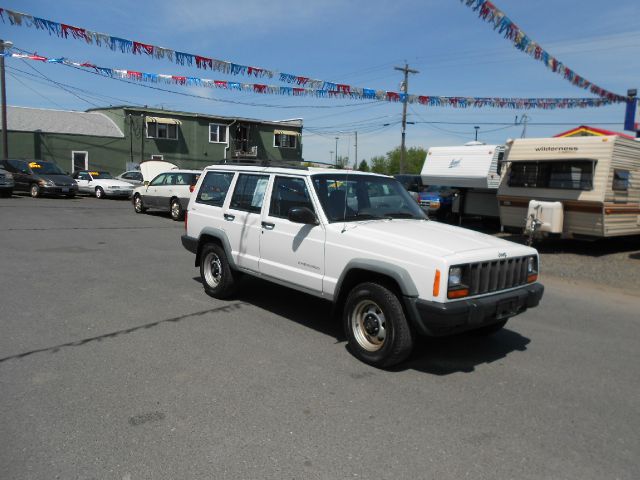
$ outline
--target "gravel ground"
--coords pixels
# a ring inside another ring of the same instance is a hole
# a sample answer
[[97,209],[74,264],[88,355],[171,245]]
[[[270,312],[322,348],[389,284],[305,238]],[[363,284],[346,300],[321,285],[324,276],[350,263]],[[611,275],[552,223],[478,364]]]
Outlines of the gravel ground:
[[[533,244],[540,254],[542,284],[545,277],[556,277],[573,284],[587,283],[597,285],[602,289],[620,291],[631,295],[640,296],[640,236],[620,238],[609,238],[591,242],[571,240],[546,240]],[[519,243],[526,243],[526,237],[522,235],[505,234],[492,232],[495,235]]]

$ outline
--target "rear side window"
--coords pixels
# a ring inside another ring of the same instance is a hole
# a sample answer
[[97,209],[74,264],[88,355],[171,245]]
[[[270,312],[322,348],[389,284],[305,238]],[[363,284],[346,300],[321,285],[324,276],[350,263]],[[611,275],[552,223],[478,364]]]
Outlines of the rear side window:
[[274,182],[273,190],[270,207],[269,215],[276,217],[287,218],[290,210],[293,208],[306,207],[313,211],[314,209],[304,179],[300,178],[283,177],[277,176]]
[[240,174],[238,178],[232,198],[230,207],[237,210],[241,210],[251,212],[260,213],[269,177],[264,175],[244,174]]
[[221,207],[224,203],[228,191],[234,175],[232,172],[208,172],[205,177],[202,183],[196,198],[196,202],[208,205]]

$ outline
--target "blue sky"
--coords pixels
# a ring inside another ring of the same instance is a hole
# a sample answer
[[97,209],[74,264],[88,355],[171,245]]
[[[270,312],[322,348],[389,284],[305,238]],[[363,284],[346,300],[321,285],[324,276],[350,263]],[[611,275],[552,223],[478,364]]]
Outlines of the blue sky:
[[[393,68],[406,62],[421,73],[410,76],[409,93],[424,95],[528,97],[591,97],[589,92],[576,88],[527,55],[518,51],[458,0],[336,1],[237,0],[232,2],[194,0],[168,1],[110,1],[106,2],[8,0],[0,1],[1,7],[119,37],[237,63],[367,88],[398,91],[402,74]],[[400,145],[401,104],[289,97],[227,92],[194,87],[169,86],[164,88],[208,98],[193,98],[110,80],[62,66],[8,59],[7,95],[9,105],[75,110],[126,103],[197,112],[273,120],[300,118],[304,119],[303,156],[310,161],[330,161],[338,136],[338,155],[354,159],[354,133],[358,131],[358,159],[381,155]],[[498,0],[493,2],[538,43],[573,70],[607,90],[625,94],[628,88],[639,87],[640,57],[640,8],[635,0],[615,0],[605,4],[591,0],[540,0],[536,1]],[[490,123],[510,123],[527,112],[530,123],[526,136],[548,136],[584,123],[622,132],[624,105],[566,111],[432,108],[411,104],[408,109],[407,146],[459,145],[474,138],[473,124],[480,125],[479,140],[497,144],[522,134],[522,126],[486,125]],[[72,39],[60,39],[35,29],[11,26],[0,22],[0,37],[12,41],[16,47],[50,57],[62,56],[106,67],[252,83],[248,77],[232,76],[100,48]],[[45,81],[41,76],[81,89],[68,91]],[[467,122],[471,125],[423,122]],[[534,125],[538,123],[563,123],[567,125]]]

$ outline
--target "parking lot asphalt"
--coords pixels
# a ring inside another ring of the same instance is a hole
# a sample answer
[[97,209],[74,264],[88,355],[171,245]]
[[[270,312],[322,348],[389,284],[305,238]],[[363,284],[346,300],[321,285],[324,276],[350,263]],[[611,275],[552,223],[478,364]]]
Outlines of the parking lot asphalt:
[[[136,215],[130,203],[122,200],[31,198],[17,195],[0,201],[1,329],[0,352],[0,479],[170,479],[174,478],[257,479],[429,478],[446,479],[567,479],[638,478],[640,442],[640,348],[640,296],[631,291],[600,287],[596,278],[543,276],[546,291],[541,306],[511,320],[502,332],[489,338],[460,337],[423,341],[408,362],[388,372],[358,362],[347,351],[340,325],[332,319],[329,303],[255,279],[247,279],[236,297],[223,302],[204,295],[192,257],[179,243],[184,226],[163,214]],[[584,268],[600,256],[572,253]],[[638,269],[630,251],[608,253],[625,256]]]

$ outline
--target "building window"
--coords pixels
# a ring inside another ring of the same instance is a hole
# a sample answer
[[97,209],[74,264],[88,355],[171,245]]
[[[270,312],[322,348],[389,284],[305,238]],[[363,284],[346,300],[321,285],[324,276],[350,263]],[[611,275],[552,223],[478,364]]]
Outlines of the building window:
[[281,148],[296,148],[297,135],[293,134],[278,133],[274,134],[274,146]]
[[508,185],[512,187],[535,188],[546,188],[568,190],[593,190],[593,183],[594,161],[588,160],[572,160],[570,161],[536,161],[512,162],[510,171]]
[[173,123],[162,123],[154,121],[147,121],[147,137],[149,138],[166,139],[177,140],[178,131],[177,124]]
[[227,126],[222,124],[218,124],[211,123],[209,126],[209,143],[227,143]]
[[628,191],[629,185],[629,180],[630,174],[629,170],[614,169],[614,175],[613,180],[612,189],[616,191]]

